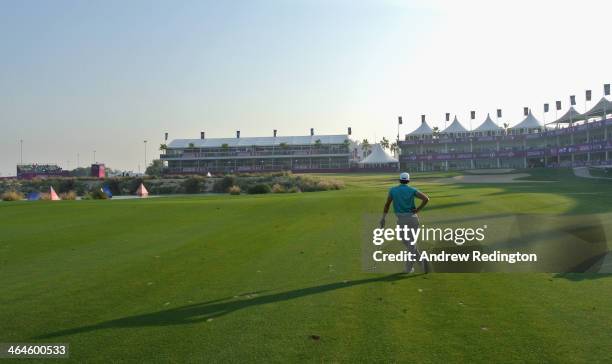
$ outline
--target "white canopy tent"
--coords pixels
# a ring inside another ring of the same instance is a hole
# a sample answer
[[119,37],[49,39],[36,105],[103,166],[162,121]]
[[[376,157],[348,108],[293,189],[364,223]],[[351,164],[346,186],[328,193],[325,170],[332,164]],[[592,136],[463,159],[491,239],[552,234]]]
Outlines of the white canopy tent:
[[605,119],[605,115],[612,114],[612,103],[603,96],[602,99],[588,111],[582,115],[586,118],[601,117]]
[[490,117],[490,114],[487,114],[487,117],[483,123],[475,129],[474,128],[473,132],[484,132],[482,133],[491,132],[498,132],[502,130],[502,128],[498,126],[495,122],[494,123]]
[[458,120],[456,116],[455,116],[453,121],[447,128],[442,131],[443,134],[452,134],[467,133],[468,131]]
[[584,115],[579,113],[576,109],[572,106],[565,114],[556,120],[547,124],[547,125],[556,124],[556,125],[563,124],[570,124],[585,119]]
[[433,131],[429,126],[426,121],[422,121],[421,125],[416,129],[412,132],[407,135],[411,136],[431,135],[432,135]]
[[372,147],[372,152],[365,158],[358,163],[362,166],[365,167],[387,166],[392,165],[397,166],[398,160],[387,154],[379,144],[374,144]]
[[540,129],[540,130],[544,128],[543,124],[536,118],[533,115],[531,111],[530,110],[526,118],[516,125],[510,128],[511,129],[515,130],[526,129],[528,130],[533,129]]

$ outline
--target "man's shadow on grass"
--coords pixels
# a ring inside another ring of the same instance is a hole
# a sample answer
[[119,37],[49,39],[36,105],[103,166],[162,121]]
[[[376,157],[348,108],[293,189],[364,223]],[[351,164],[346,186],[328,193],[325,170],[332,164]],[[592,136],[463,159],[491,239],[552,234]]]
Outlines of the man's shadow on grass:
[[156,326],[164,326],[194,324],[223,316],[239,310],[255,306],[285,301],[311,295],[323,293],[343,288],[348,288],[360,285],[381,282],[391,282],[418,276],[399,273],[380,277],[364,279],[354,281],[338,282],[272,294],[258,296],[257,292],[246,294],[237,297],[229,297],[155,312],[127,317],[91,325],[57,331],[37,336],[33,339],[46,339],[105,329]]

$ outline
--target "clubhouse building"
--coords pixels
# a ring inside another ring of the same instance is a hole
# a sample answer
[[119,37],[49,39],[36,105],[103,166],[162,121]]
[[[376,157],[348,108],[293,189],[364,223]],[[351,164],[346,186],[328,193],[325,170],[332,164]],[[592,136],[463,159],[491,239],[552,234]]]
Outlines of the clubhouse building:
[[206,138],[202,131],[199,139],[177,139],[170,142],[166,147],[165,153],[161,155],[161,159],[167,163],[167,174],[193,174],[259,172],[279,171],[314,172],[348,171],[350,167],[352,154],[350,150],[351,142],[348,134],[336,135],[315,135],[312,128],[309,136],[277,136],[275,130],[273,137],[240,137],[239,130],[234,138]]
[[610,154],[612,150],[612,103],[604,97],[586,113],[580,114],[572,107],[561,117],[545,126],[529,111],[523,120],[508,128],[502,128],[488,116],[476,129],[467,130],[456,117],[445,130],[432,129],[424,119],[418,128],[405,136],[405,140],[400,141],[400,165],[403,170],[418,171],[436,171],[493,168],[567,167],[590,165],[611,165]]

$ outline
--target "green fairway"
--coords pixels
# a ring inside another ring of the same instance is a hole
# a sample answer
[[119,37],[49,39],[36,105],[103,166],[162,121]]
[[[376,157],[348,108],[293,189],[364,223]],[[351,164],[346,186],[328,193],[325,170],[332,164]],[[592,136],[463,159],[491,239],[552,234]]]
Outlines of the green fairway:
[[[381,213],[388,188],[395,183],[396,175],[332,175],[345,181],[347,188],[339,191],[266,195],[165,197],[137,200],[33,202],[0,202],[0,342],[70,342],[71,362],[141,361],[146,362],[249,362],[399,362],[610,362],[612,358],[612,275],[504,274],[461,274],[391,275],[364,273],[361,266],[361,224],[364,213]],[[413,184],[432,198],[421,216],[520,213],[575,215],[612,212],[612,184],[608,180],[575,178],[571,170],[525,170],[531,175],[514,184],[441,184],[437,179],[453,177],[459,173],[413,174]]]

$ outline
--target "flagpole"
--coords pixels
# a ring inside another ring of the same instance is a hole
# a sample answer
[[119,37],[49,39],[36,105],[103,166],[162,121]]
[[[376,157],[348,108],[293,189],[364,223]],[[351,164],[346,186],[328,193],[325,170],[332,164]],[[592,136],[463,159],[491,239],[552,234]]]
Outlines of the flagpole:
[[400,116],[398,116],[397,123],[397,144],[399,148],[400,132],[400,126],[402,123],[402,117]]
[[[574,97],[570,96],[570,110],[571,110],[572,107],[575,106],[575,95]],[[571,111],[570,112],[570,126],[573,127],[573,120],[572,116]]]

